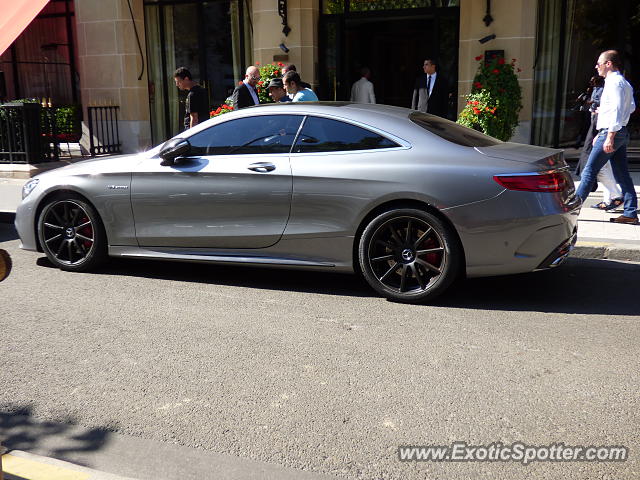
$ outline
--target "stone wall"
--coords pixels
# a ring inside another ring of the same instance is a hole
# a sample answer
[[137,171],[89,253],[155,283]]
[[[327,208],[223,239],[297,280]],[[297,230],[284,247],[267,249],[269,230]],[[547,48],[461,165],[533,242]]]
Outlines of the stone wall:
[[[88,125],[87,106],[107,104],[120,106],[119,131],[124,153],[129,153],[143,150],[150,146],[151,140],[149,109],[148,82],[146,72],[146,57],[143,0],[130,0],[136,27],[143,53],[141,57],[127,0],[75,0],[75,7],[77,28],[78,66],[80,78],[80,91],[84,112],[83,130],[87,134],[83,138],[83,147],[88,148]],[[138,78],[144,64],[144,71],[142,78]]]
[[[506,60],[517,59],[517,65],[522,71],[518,74],[523,96],[523,107],[520,113],[520,123],[513,140],[529,144],[530,139],[533,95],[533,66],[535,54],[537,0],[492,0],[491,5],[491,15],[494,21],[487,27],[483,21],[486,11],[486,2],[475,0],[460,0],[460,30],[458,107],[460,111],[464,105],[464,96],[470,92],[473,79],[479,63],[473,58],[484,53],[485,50],[504,50]],[[495,34],[496,38],[481,45],[478,40],[490,34]]]

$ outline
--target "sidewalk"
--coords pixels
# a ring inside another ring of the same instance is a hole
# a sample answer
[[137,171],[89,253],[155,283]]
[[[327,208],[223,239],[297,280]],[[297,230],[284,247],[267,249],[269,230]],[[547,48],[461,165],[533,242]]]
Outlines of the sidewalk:
[[[580,213],[578,228],[578,242],[571,256],[581,258],[610,259],[640,262],[640,226],[612,224],[609,219],[622,213],[619,212],[606,212],[590,208],[590,206],[603,200],[602,190],[598,187],[598,190],[590,195]],[[28,178],[4,178],[0,177],[0,221],[11,217],[21,200],[21,189]],[[631,175],[634,181],[636,192],[640,193],[640,171],[632,171]],[[577,187],[579,181],[574,178]]]

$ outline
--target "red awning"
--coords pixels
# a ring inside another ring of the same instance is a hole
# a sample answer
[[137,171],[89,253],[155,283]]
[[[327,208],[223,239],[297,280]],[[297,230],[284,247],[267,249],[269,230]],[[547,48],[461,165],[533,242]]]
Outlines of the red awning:
[[16,39],[45,6],[49,0],[0,0],[1,8],[2,12],[0,18],[0,55],[4,53]]

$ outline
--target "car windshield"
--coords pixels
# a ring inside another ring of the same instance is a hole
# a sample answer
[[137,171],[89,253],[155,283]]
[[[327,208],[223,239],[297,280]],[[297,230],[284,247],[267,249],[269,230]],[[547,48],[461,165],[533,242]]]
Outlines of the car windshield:
[[408,116],[411,121],[428,131],[444,139],[459,145],[467,147],[485,147],[497,145],[503,142],[475,130],[460,125],[451,121],[432,115],[420,112],[413,112]]

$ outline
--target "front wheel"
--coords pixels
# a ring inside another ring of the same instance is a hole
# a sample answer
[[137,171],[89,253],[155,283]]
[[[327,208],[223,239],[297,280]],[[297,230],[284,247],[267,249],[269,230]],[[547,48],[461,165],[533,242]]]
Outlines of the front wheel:
[[422,303],[432,300],[448,288],[458,275],[462,252],[451,229],[435,216],[422,210],[405,208],[387,211],[374,218],[366,227],[361,237],[359,245],[359,262],[364,278],[374,290],[390,300],[406,303]]
[[74,196],[63,196],[52,200],[43,208],[38,221],[38,233],[41,246],[48,259],[58,268],[69,271],[87,271],[94,268],[104,261],[107,256],[107,241],[103,226],[97,213],[93,207],[82,199]]

